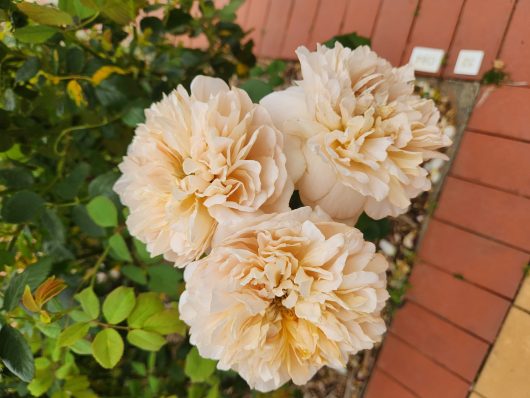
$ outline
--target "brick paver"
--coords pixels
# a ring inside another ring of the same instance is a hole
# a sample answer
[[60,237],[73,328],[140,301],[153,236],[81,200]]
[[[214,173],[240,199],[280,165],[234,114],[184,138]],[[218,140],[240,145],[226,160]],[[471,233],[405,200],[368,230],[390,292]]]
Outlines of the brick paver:
[[[420,397],[439,398],[464,398],[468,390],[468,383],[397,338],[390,334],[386,337],[384,345],[377,365],[394,378],[412,390]],[[367,394],[366,398],[379,398],[378,396]]]
[[248,29],[253,29],[249,36],[254,42],[254,49],[257,54],[261,54],[261,45],[263,38],[264,26],[267,19],[270,4],[270,0],[245,0],[250,2],[248,13],[246,18],[246,22],[244,26]]
[[381,0],[349,0],[346,10],[343,23],[342,24],[341,33],[344,34],[355,32],[362,36],[371,37],[373,32],[374,26],[381,3]]
[[530,314],[515,307],[510,310],[508,317],[481,374],[474,389],[483,396],[487,398],[507,397],[512,398],[527,398],[529,395],[530,382],[528,378],[528,369],[527,365],[530,360]]
[[490,342],[494,340],[510,305],[509,301],[435,268],[422,263],[416,265],[410,279],[411,288],[407,296],[411,300],[446,319],[452,323],[481,338]]
[[[450,45],[462,6],[464,0],[452,0],[448,1],[430,0],[423,0],[418,11],[407,47],[402,60],[402,64],[408,62],[413,48],[417,46],[439,48],[447,51]],[[443,25],[438,22],[443,20]]]
[[321,43],[340,33],[340,30],[346,9],[348,0],[334,0],[332,7],[329,2],[321,0],[319,6],[312,28],[310,35],[310,44]]
[[459,51],[463,49],[476,50],[483,50],[485,54],[479,74],[480,77],[484,72],[492,67],[492,62],[497,56],[503,37],[505,30],[509,20],[515,0],[467,0],[462,11],[462,16],[457,28],[454,42],[449,55],[447,67],[445,71],[445,76],[450,77],[469,78],[468,76],[456,75],[453,72]]
[[379,369],[377,368],[372,372],[371,379],[372,381],[368,387],[364,397],[383,398],[414,398],[418,396],[398,383],[398,382]]
[[395,65],[399,64],[406,46],[407,40],[415,15],[418,3],[418,0],[383,0],[372,39],[372,46],[375,51]]
[[528,259],[528,254],[445,223],[434,218],[430,222],[419,251],[419,257],[430,264],[437,266],[449,273],[455,275],[461,275],[465,280],[511,299],[515,296],[518,287],[523,274],[523,269]]
[[477,233],[490,237],[523,250],[530,252],[530,199],[465,181],[452,177],[448,177],[436,212],[436,217]]
[[530,0],[518,0],[500,55],[500,57],[506,64],[506,69],[514,81],[525,82],[530,82]]
[[459,328],[412,302],[408,302],[396,315],[392,323],[391,332],[399,337],[410,345],[446,368],[472,382],[490,346],[485,342]]
[[264,28],[264,32],[261,45],[261,55],[268,58],[273,58],[281,52],[284,38],[284,33],[286,30],[293,4],[293,0],[270,0],[269,10]]
[[282,58],[291,59],[296,58],[295,51],[300,45],[308,45],[310,32],[317,10],[319,2],[318,0],[294,0],[294,3],[287,29],[286,29],[283,47],[281,53]]
[[461,143],[460,151],[452,170],[453,175],[509,191],[515,194],[530,197],[530,172],[524,172],[524,170],[530,171],[530,143],[523,143],[500,137],[471,132],[466,132]]
[[504,86],[499,88],[491,87],[484,88],[479,95],[479,100],[472,114],[468,124],[469,129],[486,132],[493,134],[530,142],[530,131],[529,127],[530,107],[530,88]]

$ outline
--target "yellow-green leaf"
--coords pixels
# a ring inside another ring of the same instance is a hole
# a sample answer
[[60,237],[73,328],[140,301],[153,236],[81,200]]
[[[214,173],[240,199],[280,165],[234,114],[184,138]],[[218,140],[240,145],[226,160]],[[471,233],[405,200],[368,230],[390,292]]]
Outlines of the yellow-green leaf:
[[121,322],[129,316],[135,306],[136,301],[134,291],[134,289],[122,286],[112,291],[105,300],[103,304],[103,313],[108,322],[112,324],[116,324]]
[[143,324],[142,328],[149,331],[153,331],[164,335],[174,333],[185,334],[186,328],[185,324],[179,319],[179,314],[178,310],[174,309],[167,309],[153,315],[146,320]]
[[142,293],[138,295],[135,306],[128,318],[127,321],[130,327],[135,328],[141,328],[146,320],[155,314],[160,312],[164,310],[164,306],[159,296],[159,294],[151,292],[146,293]]
[[117,331],[109,328],[101,331],[96,335],[92,344],[92,354],[96,360],[103,368],[110,369],[117,365],[123,354],[124,346],[123,340]]
[[58,343],[59,347],[70,346],[82,338],[87,334],[90,327],[90,323],[75,323],[62,331],[58,339]]
[[77,80],[70,80],[67,85],[67,92],[69,96],[74,102],[78,107],[84,106],[88,103],[87,102],[85,98],[83,90],[81,86]]
[[63,11],[53,7],[40,5],[33,3],[25,2],[20,3],[16,6],[31,19],[36,22],[41,24],[48,25],[58,26],[65,25],[71,25],[73,22],[72,17],[67,13]]
[[103,66],[96,71],[92,76],[91,80],[94,85],[99,85],[103,80],[107,79],[110,75],[115,74],[122,74],[122,75],[126,73],[126,71],[119,67],[115,66],[111,66],[105,65],[107,66]]
[[126,243],[122,236],[118,233],[116,233],[109,238],[108,243],[110,247],[110,253],[112,257],[120,261],[132,262],[132,258]]
[[166,343],[166,339],[158,333],[147,331],[139,329],[128,331],[127,337],[127,341],[131,344],[137,347],[147,351],[157,351]]
[[108,197],[100,195],[91,200],[86,206],[88,213],[94,222],[100,226],[105,227],[112,227],[117,225],[118,221],[118,213],[116,208],[114,204]]
[[91,350],[91,343],[86,340],[82,339],[75,342],[71,347],[70,345],[70,350],[79,355],[90,355],[92,351]]
[[185,374],[194,382],[204,382],[212,375],[215,370],[216,366],[216,361],[204,358],[201,357],[196,347],[192,347],[186,358],[185,367]]
[[51,27],[42,25],[29,25],[24,27],[16,29],[14,33],[14,37],[19,41],[23,43],[30,43],[35,44],[42,43],[50,38],[59,31],[55,28]]
[[26,286],[23,294],[22,301],[23,305],[30,311],[35,312],[39,312],[40,308],[35,301],[30,288],[27,284]]
[[99,316],[100,310],[100,305],[99,300],[92,288],[93,287],[88,287],[73,297],[81,304],[82,310],[92,318],[90,319],[95,319]]

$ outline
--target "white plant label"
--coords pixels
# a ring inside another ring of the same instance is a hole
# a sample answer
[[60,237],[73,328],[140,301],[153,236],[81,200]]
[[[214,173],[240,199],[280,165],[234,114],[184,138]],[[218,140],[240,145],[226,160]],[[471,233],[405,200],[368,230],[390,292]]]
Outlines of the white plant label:
[[483,59],[484,55],[484,51],[480,50],[460,50],[455,66],[454,71],[455,74],[475,76],[478,75]]
[[441,66],[445,52],[444,50],[435,48],[421,47],[414,47],[411,54],[410,61],[409,61],[413,66],[415,71],[433,73],[437,73]]

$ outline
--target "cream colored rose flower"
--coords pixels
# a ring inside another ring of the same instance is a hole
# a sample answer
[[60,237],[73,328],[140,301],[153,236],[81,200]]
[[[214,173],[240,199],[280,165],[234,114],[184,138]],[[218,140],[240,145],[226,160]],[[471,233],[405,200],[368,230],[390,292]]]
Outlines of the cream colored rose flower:
[[186,289],[181,296],[179,305],[181,317],[190,327],[190,342],[197,346],[201,356],[218,360],[218,369],[234,369],[254,388],[263,392],[275,389],[290,379],[297,384],[304,384],[323,366],[344,368],[350,354],[372,347],[385,331],[385,324],[379,314],[387,299],[385,270],[388,266],[383,256],[375,253],[375,245],[364,241],[361,232],[354,228],[331,221],[326,214],[313,213],[308,206],[287,213],[263,216],[218,230],[214,239],[214,246],[209,256],[191,264],[185,269]]
[[147,244],[147,248],[152,255],[161,255],[180,266],[198,258],[209,248],[211,239],[219,222],[226,222],[245,214],[286,210],[293,189],[291,180],[287,177],[282,135],[274,128],[267,112],[262,106],[253,104],[245,92],[236,88],[231,89],[220,79],[199,76],[191,83],[191,95],[181,86],[146,111],[146,122],[140,125],[124,159],[119,168],[123,174],[116,184],[115,189],[122,201],[130,210],[127,225],[132,235]]
[[411,66],[394,68],[367,47],[360,47],[352,51],[337,43],[332,50],[319,45],[315,53],[303,47],[296,50],[301,63],[303,79],[296,86],[269,95],[260,102],[269,110],[277,127],[286,134],[285,150],[287,158],[287,167],[305,204],[314,206],[318,204],[335,219],[353,223],[362,211],[377,219],[390,215],[395,216],[406,211],[412,198],[431,187],[427,172],[422,166],[424,161],[434,157],[445,157],[436,150],[451,144],[451,140],[442,133],[437,125],[439,114],[433,102],[413,94],[413,70]]

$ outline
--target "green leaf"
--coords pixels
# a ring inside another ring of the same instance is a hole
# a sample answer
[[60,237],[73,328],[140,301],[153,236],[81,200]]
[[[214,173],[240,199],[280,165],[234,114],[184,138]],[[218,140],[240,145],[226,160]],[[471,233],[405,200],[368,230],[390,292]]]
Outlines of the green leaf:
[[134,361],[131,363],[133,371],[138,375],[144,377],[147,375],[147,370],[145,364],[141,362],[135,361]]
[[57,214],[55,210],[46,208],[41,216],[41,223],[46,240],[51,241],[55,241],[61,243],[65,243],[65,231],[64,226],[61,220]]
[[116,233],[109,238],[108,243],[110,247],[110,253],[116,260],[129,262],[133,261],[130,253],[126,243],[122,236],[118,233]]
[[121,270],[122,274],[132,281],[142,285],[146,285],[147,283],[147,279],[145,271],[141,268],[133,265],[128,265],[121,268]]
[[70,319],[71,318],[74,322],[83,323],[88,322],[94,319],[91,316],[85,312],[81,310],[73,310],[69,312]]
[[182,275],[180,271],[173,267],[167,264],[161,264],[159,265],[155,265],[148,268],[147,271],[150,278],[148,286],[150,291],[158,292],[162,292],[171,295],[175,295],[177,291],[177,287],[178,283],[182,280]]
[[367,213],[362,213],[357,222],[355,226],[358,229],[362,232],[366,240],[374,242],[378,240],[387,236],[391,231],[391,224],[389,219],[374,220],[365,214]]
[[12,168],[7,168],[0,170],[0,182],[7,187],[13,190],[17,190],[29,188],[33,185],[34,179],[31,173],[27,170],[21,167],[14,167]]
[[190,23],[193,19],[191,15],[180,8],[173,8],[169,11],[166,23],[166,27],[170,33],[181,34],[185,32],[190,29]]
[[8,312],[12,310],[17,306],[20,301],[27,283],[28,275],[25,271],[22,273],[17,273],[11,278],[10,283],[7,288],[4,295],[4,299],[3,308]]
[[125,114],[122,118],[122,120],[127,126],[131,127],[135,127],[139,124],[144,122],[145,120],[144,109],[140,107],[131,107]]
[[90,171],[90,166],[86,163],[82,162],[77,165],[66,177],[55,186],[54,192],[61,198],[65,200],[70,200],[76,197],[79,191],[88,175]]
[[118,213],[116,208],[113,202],[108,198],[104,196],[97,196],[88,203],[87,208],[88,213],[94,222],[98,225],[104,227],[112,227],[118,225]]
[[69,25],[73,24],[72,17],[67,13],[56,8],[47,6],[38,5],[33,3],[24,2],[18,4],[17,7],[31,19],[36,22],[45,25],[61,26],[62,25]]
[[229,21],[233,21],[236,17],[236,12],[241,6],[244,2],[244,0],[232,0],[220,10],[220,15],[222,20]]
[[162,336],[160,334],[139,329],[128,331],[127,337],[127,341],[131,344],[137,347],[147,351],[157,351],[166,343],[166,339]]
[[33,356],[29,346],[20,332],[9,325],[4,325],[0,331],[0,358],[6,367],[14,374],[24,382],[28,382],[34,377],[35,371]]
[[104,174],[99,175],[91,181],[88,187],[89,196],[94,197],[100,195],[106,196],[110,198],[117,196],[113,190],[113,186],[119,177],[118,173],[112,171]]
[[134,289],[121,286],[112,291],[105,300],[103,304],[103,313],[108,322],[112,324],[118,324],[127,318],[132,312],[136,302],[134,291]]
[[27,388],[33,397],[39,397],[45,394],[52,386],[54,381],[53,374],[52,370],[48,366],[48,368],[42,370],[38,370],[35,378],[28,384]]
[[4,220],[9,223],[19,223],[28,222],[37,219],[44,209],[44,200],[36,193],[29,191],[19,191],[9,198],[6,201],[2,208],[2,216]]
[[76,342],[84,337],[88,332],[90,328],[90,323],[75,323],[63,330],[59,336],[58,341],[58,346],[61,347],[70,346]]
[[185,369],[185,373],[194,383],[199,382],[204,382],[214,373],[216,365],[216,361],[208,359],[202,358],[199,353],[196,347],[192,347],[192,348],[186,357]]
[[100,311],[100,304],[98,298],[91,287],[88,287],[73,297],[81,304],[83,311],[89,315],[93,319],[98,318]]
[[127,320],[129,326],[133,328],[141,328],[146,320],[155,314],[164,311],[164,305],[159,296],[159,294],[150,292],[139,294],[137,298],[135,307],[129,316]]
[[92,353],[91,343],[86,340],[83,339],[76,341],[73,345],[69,346],[70,350],[79,355],[91,355]]
[[49,257],[43,257],[35,263],[30,265],[26,268],[24,272],[29,276],[26,283],[30,286],[31,290],[35,289],[46,279],[49,274],[51,270],[52,264],[52,259]]
[[150,253],[147,250],[147,249],[146,245],[142,242],[135,238],[133,238],[133,243],[137,254],[141,261],[147,264],[152,264],[160,261],[162,257],[160,256],[152,257]]
[[15,260],[15,255],[13,252],[1,249],[0,250],[0,266],[6,265],[10,266],[14,264]]
[[47,26],[41,25],[29,25],[24,27],[16,29],[14,33],[14,37],[18,40],[23,43],[34,44],[42,43],[46,41],[59,31],[55,28]]
[[135,14],[135,8],[134,4],[132,0],[106,0],[101,8],[104,15],[120,25],[126,25],[134,18]]
[[117,365],[123,354],[124,348],[124,344],[122,338],[116,330],[109,328],[101,331],[96,335],[92,343],[92,354],[96,360],[103,368],[110,369]]
[[324,43],[324,45],[330,48],[334,47],[336,42],[340,43],[344,46],[353,49],[357,47],[365,45],[370,46],[372,41],[368,38],[358,35],[354,32],[352,33],[341,35],[336,36],[329,40]]
[[30,56],[22,65],[16,72],[15,80],[18,84],[18,82],[25,82],[32,78],[32,77],[36,75],[40,67],[40,63],[38,58],[34,56]]
[[246,91],[252,100],[252,101],[256,103],[260,101],[263,97],[272,92],[274,89],[272,85],[261,80],[255,79],[250,79],[240,85],[240,88]]
[[146,330],[156,332],[164,335],[174,333],[185,334],[186,328],[185,324],[181,321],[179,317],[179,313],[177,309],[166,309],[162,311],[157,313],[156,313],[148,318],[143,324],[142,328]]
[[86,207],[82,205],[78,205],[73,208],[72,213],[72,218],[76,225],[85,233],[89,236],[94,237],[105,237],[106,233],[105,229],[96,224],[89,215]]
[[59,336],[61,332],[61,328],[59,324],[57,323],[51,323],[47,324],[41,323],[36,323],[36,326],[38,330],[42,332],[45,336],[55,339]]
[[81,0],[59,0],[58,6],[62,10],[66,12],[72,16],[76,16],[80,19],[84,19],[89,17],[95,14],[98,10],[86,6],[82,4]]

